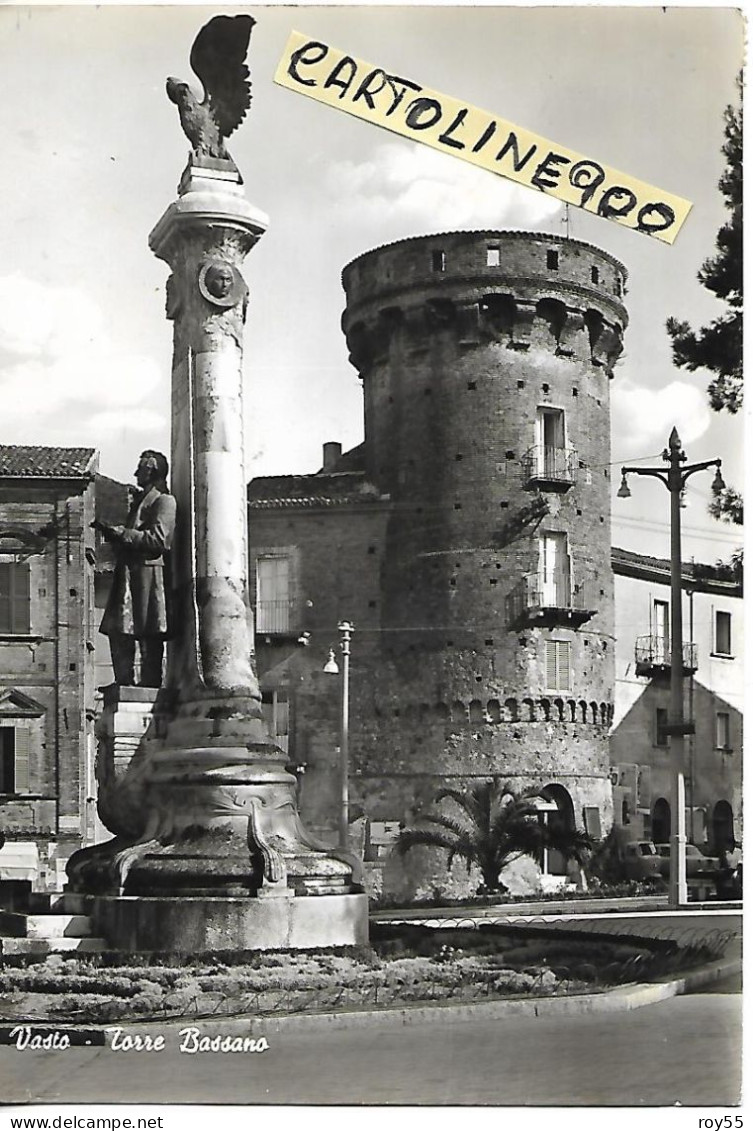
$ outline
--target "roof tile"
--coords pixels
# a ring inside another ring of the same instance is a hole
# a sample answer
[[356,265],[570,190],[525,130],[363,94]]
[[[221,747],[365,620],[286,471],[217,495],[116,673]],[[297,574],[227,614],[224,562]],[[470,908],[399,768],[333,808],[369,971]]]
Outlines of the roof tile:
[[0,476],[9,477],[77,478],[93,472],[96,452],[95,448],[0,445]]
[[248,500],[253,508],[337,506],[347,504],[377,502],[383,498],[378,489],[366,479],[362,471],[257,477],[248,483]]

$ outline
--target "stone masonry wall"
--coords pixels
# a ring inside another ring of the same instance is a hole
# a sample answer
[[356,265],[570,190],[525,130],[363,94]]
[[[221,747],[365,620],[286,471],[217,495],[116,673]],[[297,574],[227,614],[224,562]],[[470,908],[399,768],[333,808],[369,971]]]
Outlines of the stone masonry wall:
[[[354,757],[367,809],[394,820],[422,807],[442,781],[466,782],[500,773],[522,787],[558,784],[567,789],[579,825],[585,805],[598,810],[604,831],[612,822],[607,735],[613,708],[613,586],[610,561],[609,384],[627,320],[622,301],[625,271],[613,258],[586,244],[523,233],[447,233],[409,240],[364,254],[342,273],[348,302],[342,321],[352,359],[364,383],[367,466],[376,485],[391,494],[393,508],[387,530],[383,582],[383,665],[367,682],[357,712]],[[566,546],[569,578],[554,597],[542,594],[542,539],[548,535]],[[546,662],[548,641],[569,650],[569,678],[554,684]],[[560,428],[556,467],[545,464],[543,415]]]
[[[614,700],[613,584],[610,555],[609,386],[626,323],[624,267],[595,247],[546,235],[489,231],[420,237],[368,252],[345,268],[342,278],[348,300],[342,322],[351,358],[364,385],[366,473],[371,484],[390,501],[374,530],[367,559],[353,531],[361,520],[350,507],[319,514],[273,510],[251,514],[252,545],[294,547],[313,626],[320,629],[315,606],[356,621],[352,650],[350,730],[352,815],[409,824],[426,811],[439,788],[502,776],[519,789],[561,787],[581,828],[586,807],[597,812],[603,834],[612,824],[608,739]],[[303,817],[322,831],[333,828],[338,741],[336,686],[306,675],[297,685],[297,727],[305,718],[308,767],[301,783]],[[384,889],[413,894],[476,882],[462,871],[448,879],[440,853],[433,852],[384,868]],[[554,598],[541,592],[542,537],[566,539],[569,579]],[[555,471],[542,458],[542,417],[562,427]],[[569,674],[552,676],[552,650],[546,644],[559,644],[569,656]],[[258,641],[260,666],[273,667],[275,650]]]
[[[18,719],[30,730],[29,791],[3,800],[2,826],[8,838],[37,840],[48,882],[54,887],[68,854],[84,842],[95,804],[88,800],[92,776],[89,772],[94,705],[94,534],[88,527],[94,516],[93,486],[82,483],[80,491],[50,483],[3,486],[0,492],[0,531],[30,537],[24,555],[30,571],[30,635],[0,640],[0,690],[17,691],[41,706],[39,716]],[[10,706],[8,721],[13,722]]]

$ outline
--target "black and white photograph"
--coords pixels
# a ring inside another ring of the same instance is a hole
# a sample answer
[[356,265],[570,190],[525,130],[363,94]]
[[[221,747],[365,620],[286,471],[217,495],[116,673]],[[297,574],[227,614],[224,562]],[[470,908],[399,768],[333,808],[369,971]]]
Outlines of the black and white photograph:
[[245,1125],[254,1108],[323,1107],[335,1123],[471,1108],[474,1120],[566,1118],[581,1123],[729,1131],[742,1127],[743,711],[743,177],[744,11],[732,6],[0,4],[0,962],[0,1127],[176,1131],[186,1117]]

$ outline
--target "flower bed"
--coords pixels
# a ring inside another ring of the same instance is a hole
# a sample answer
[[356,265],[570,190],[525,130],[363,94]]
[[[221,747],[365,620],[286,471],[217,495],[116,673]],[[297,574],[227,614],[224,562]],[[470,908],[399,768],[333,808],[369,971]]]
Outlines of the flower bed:
[[223,1016],[240,1013],[260,1015],[395,1007],[416,1002],[470,1002],[512,997],[592,992],[626,982],[643,981],[715,956],[710,952],[647,941],[645,945],[611,939],[560,938],[492,928],[443,930],[385,925],[374,931],[374,950],[231,954],[186,958],[113,954],[66,957],[54,954],[42,961],[27,957],[0,973],[3,1020],[38,1020],[106,1023],[133,1019]]

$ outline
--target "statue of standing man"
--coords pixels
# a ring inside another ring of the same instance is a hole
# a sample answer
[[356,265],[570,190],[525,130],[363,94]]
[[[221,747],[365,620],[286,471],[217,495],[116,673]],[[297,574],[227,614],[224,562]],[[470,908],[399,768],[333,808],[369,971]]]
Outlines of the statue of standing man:
[[168,589],[166,582],[166,564],[175,530],[176,502],[167,487],[168,461],[161,452],[148,450],[141,453],[135,476],[139,489],[134,495],[125,525],[113,525],[98,520],[94,525],[114,548],[116,559],[115,575],[100,629],[109,638],[115,682],[121,685],[134,685],[136,643],[140,648],[140,686],[159,687],[162,682],[164,643],[169,634]]

